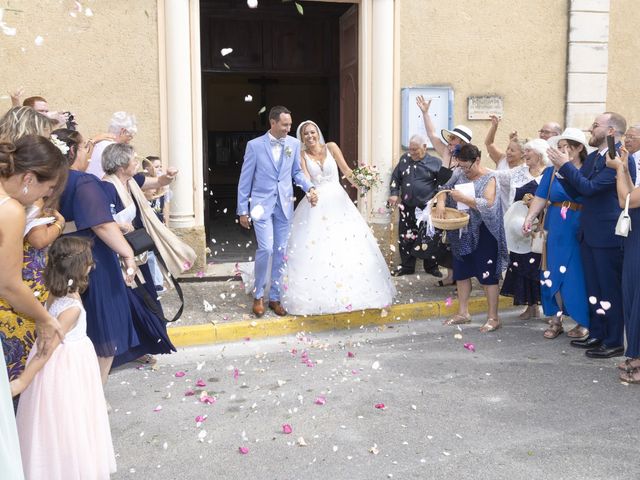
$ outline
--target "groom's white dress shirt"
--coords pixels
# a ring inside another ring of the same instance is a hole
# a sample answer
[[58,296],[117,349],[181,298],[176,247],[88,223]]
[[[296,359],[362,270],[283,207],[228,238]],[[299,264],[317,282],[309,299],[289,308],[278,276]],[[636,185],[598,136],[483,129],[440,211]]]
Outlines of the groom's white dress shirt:
[[278,139],[277,139],[270,133],[268,133],[269,139],[271,143],[271,149],[274,161],[277,163],[279,162],[283,147]]

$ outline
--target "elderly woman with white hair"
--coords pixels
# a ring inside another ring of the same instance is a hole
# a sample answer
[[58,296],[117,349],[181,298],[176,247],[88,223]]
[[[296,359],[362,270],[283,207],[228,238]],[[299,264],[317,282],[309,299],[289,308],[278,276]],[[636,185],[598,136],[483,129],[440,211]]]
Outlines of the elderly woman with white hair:
[[[496,171],[502,192],[507,192],[507,195],[503,195],[503,207],[505,212],[515,202],[523,200],[527,206],[537,189],[543,173],[548,163],[547,150],[549,146],[546,140],[535,139],[525,143],[523,148],[525,161],[524,165],[507,170]],[[510,260],[500,294],[513,298],[514,305],[526,305],[526,309],[518,317],[523,320],[540,316],[538,306],[541,302],[541,296],[539,280],[539,271],[541,260],[541,255],[536,253],[518,253],[510,251]]]
[[[571,316],[577,325],[568,332],[567,336],[574,339],[585,338],[588,334],[589,314],[584,274],[577,234],[579,227],[582,205],[582,197],[570,197],[556,177],[556,170],[550,166],[544,171],[540,184],[530,205],[523,227],[525,233],[531,232],[536,218],[546,209],[543,228],[547,231],[546,247],[540,276],[543,312],[549,319],[549,326],[544,333],[544,338],[553,339],[564,332],[562,314]],[[548,141],[552,146],[557,145],[557,149],[562,155],[566,155],[576,168],[580,168],[587,155],[587,142],[584,132],[576,128],[567,128],[561,135]]]

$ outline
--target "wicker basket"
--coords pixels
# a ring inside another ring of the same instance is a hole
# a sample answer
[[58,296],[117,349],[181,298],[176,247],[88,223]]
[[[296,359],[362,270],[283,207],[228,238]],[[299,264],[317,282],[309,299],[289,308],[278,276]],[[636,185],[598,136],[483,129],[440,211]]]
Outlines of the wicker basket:
[[435,228],[447,231],[450,230],[456,230],[465,227],[469,221],[469,215],[456,209],[448,207],[445,208],[445,219],[436,218],[435,216],[437,199],[438,195],[450,192],[450,190],[443,190],[436,194],[436,200],[433,204],[431,214],[431,220]]

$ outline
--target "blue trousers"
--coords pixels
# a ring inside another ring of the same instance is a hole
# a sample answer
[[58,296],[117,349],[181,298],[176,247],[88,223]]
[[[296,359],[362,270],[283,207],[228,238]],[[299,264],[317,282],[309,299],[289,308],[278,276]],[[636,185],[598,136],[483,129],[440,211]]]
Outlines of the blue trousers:
[[[275,206],[272,215],[253,221],[258,246],[256,251],[255,264],[255,287],[254,298],[258,299],[263,297],[268,276],[270,275],[271,281],[269,296],[270,301],[280,301],[281,280],[286,249],[290,228],[290,221],[285,215],[278,201]],[[268,271],[269,261],[272,256],[271,272]]]
[[[587,294],[589,298],[595,297],[596,301],[595,306],[589,301],[589,311],[590,323],[589,327],[590,337],[600,339],[608,347],[617,347],[623,345],[624,325],[622,291],[622,275],[623,253],[621,248],[602,248],[590,247],[583,241],[580,246],[583,264]],[[607,311],[602,307],[601,302],[609,302],[611,306]],[[599,309],[604,310],[604,315],[595,312]]]

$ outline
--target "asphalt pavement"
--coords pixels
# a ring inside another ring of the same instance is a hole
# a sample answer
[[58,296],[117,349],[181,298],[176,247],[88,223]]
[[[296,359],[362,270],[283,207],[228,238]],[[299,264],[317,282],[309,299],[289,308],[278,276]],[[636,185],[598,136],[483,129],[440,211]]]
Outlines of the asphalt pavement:
[[446,479],[640,479],[638,455],[639,387],[622,384],[617,378],[616,359],[594,361],[570,346],[565,335],[546,341],[542,336],[545,325],[541,320],[519,321],[514,310],[501,313],[505,327],[491,334],[481,334],[478,330],[486,315],[474,316],[474,324],[445,328],[439,320],[423,320],[323,333],[309,333],[179,349],[178,353],[160,358],[156,368],[127,366],[114,370],[105,391],[113,410],[110,418],[118,464],[114,479]]

